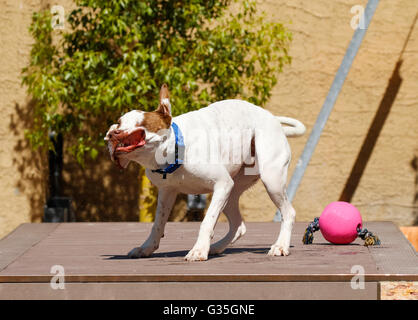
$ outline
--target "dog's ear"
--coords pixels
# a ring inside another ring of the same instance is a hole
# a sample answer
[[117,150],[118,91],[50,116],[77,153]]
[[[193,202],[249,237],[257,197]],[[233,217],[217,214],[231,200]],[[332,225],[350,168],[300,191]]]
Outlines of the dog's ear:
[[159,105],[156,111],[156,112],[163,113],[161,114],[168,116],[166,115],[171,116],[171,106],[169,98],[169,93],[168,86],[165,84],[163,84],[160,90],[159,97]]

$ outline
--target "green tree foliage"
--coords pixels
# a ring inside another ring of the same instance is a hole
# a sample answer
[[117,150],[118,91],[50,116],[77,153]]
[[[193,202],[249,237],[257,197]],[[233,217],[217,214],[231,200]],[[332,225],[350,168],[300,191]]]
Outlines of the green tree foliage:
[[281,23],[265,22],[263,14],[257,14],[255,2],[251,0],[236,3],[234,9],[230,10],[231,0],[76,0],[77,8],[66,17],[65,30],[54,30],[51,24],[52,17],[50,11],[34,12],[30,29],[34,42],[31,52],[29,66],[23,69],[23,81],[34,101],[34,126],[25,133],[34,147],[51,146],[48,139],[48,130],[64,133],[69,149],[81,163],[87,153],[96,158],[107,129],[119,116],[129,110],[136,109],[150,111],[156,108],[159,89],[162,83],[168,83],[171,92],[174,115],[201,108],[217,100],[240,97],[263,107],[269,97],[271,89],[276,83],[276,76],[290,60],[288,53],[291,35]]

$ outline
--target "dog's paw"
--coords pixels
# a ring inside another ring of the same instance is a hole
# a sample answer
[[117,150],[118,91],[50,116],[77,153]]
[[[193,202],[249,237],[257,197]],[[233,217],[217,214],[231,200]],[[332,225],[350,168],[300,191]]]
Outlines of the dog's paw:
[[185,257],[184,259],[187,261],[206,261],[208,258],[208,250],[197,249],[193,248],[193,249],[189,251],[189,252]]
[[289,248],[285,248],[284,246],[278,245],[272,245],[271,248],[268,253],[269,256],[288,256],[289,254]]
[[150,250],[145,249],[147,248],[139,247],[135,247],[137,248],[133,248],[128,254],[128,257],[132,259],[140,258],[145,257],[149,257],[152,253],[154,251]]

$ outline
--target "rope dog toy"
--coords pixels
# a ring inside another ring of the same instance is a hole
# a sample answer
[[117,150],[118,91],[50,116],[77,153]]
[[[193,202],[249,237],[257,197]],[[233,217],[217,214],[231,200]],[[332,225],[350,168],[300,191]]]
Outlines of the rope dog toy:
[[379,238],[371,232],[366,229],[362,229],[362,219],[360,213],[356,207],[351,204],[346,202],[339,201],[330,203],[324,210],[319,218],[317,217],[307,227],[302,240],[303,244],[312,244],[314,238],[313,235],[314,232],[320,230],[325,239],[330,242],[336,244],[348,244],[354,241],[358,237],[365,241],[364,246],[380,245],[381,243]]

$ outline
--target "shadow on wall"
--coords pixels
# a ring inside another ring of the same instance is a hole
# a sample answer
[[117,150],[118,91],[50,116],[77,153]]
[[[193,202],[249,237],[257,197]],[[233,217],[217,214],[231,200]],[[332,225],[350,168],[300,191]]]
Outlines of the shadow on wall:
[[25,129],[30,128],[33,124],[34,117],[33,112],[33,101],[29,101],[25,107],[15,103],[15,109],[11,116],[9,128],[11,133],[17,138],[13,151],[13,164],[17,169],[20,175],[16,186],[22,193],[26,195],[29,201],[30,211],[30,218],[31,222],[41,222],[43,215],[43,207],[45,203],[47,186],[48,168],[48,163],[46,153],[43,153],[39,150],[33,150],[30,145],[27,139],[22,136]]
[[[139,187],[139,166],[133,164],[129,165],[127,169],[121,171],[111,162],[107,150],[102,150],[95,160],[87,159],[83,168],[72,157],[67,154],[64,155],[63,173],[63,192],[65,196],[70,196],[73,200],[73,207],[76,217],[76,221],[138,221],[139,217],[138,211]],[[65,137],[64,139],[64,151],[65,149]]]
[[[110,160],[107,150],[102,150],[96,160],[87,159],[84,168],[77,164],[75,160],[67,155],[64,136],[64,156],[62,190],[64,195],[72,198],[77,221],[138,221],[138,207],[139,185],[138,176],[139,166],[131,164],[126,170],[120,171]],[[26,129],[31,128],[35,117],[33,113],[33,101],[29,101],[26,106],[15,104],[15,109],[10,122],[10,132],[17,138],[13,151],[13,165],[17,168],[20,175],[16,187],[29,198],[31,222],[42,222],[44,204],[48,196],[48,163],[47,152],[40,149],[34,151],[22,133]]]
[[386,121],[400,88],[402,82],[402,78],[400,75],[400,69],[402,64],[402,60],[398,60],[391,77],[389,80],[385,93],[380,103],[374,118],[370,126],[366,137],[361,147],[351,171],[348,179],[339,199],[341,201],[351,202],[357,188],[360,182],[361,178],[370,159],[378,139]]
[[[399,57],[385,91],[385,93],[380,103],[374,118],[370,126],[366,137],[361,147],[346,183],[346,184],[338,200],[350,202],[351,201],[360,182],[361,178],[370,159],[372,153],[395,100],[399,91],[403,80],[400,74],[400,70],[403,62],[402,58],[418,19],[418,12],[417,12],[407,35],[406,39],[400,52]],[[415,221],[418,222],[418,217],[415,209],[414,213],[416,217]],[[417,195],[415,198],[415,203],[417,200]]]

